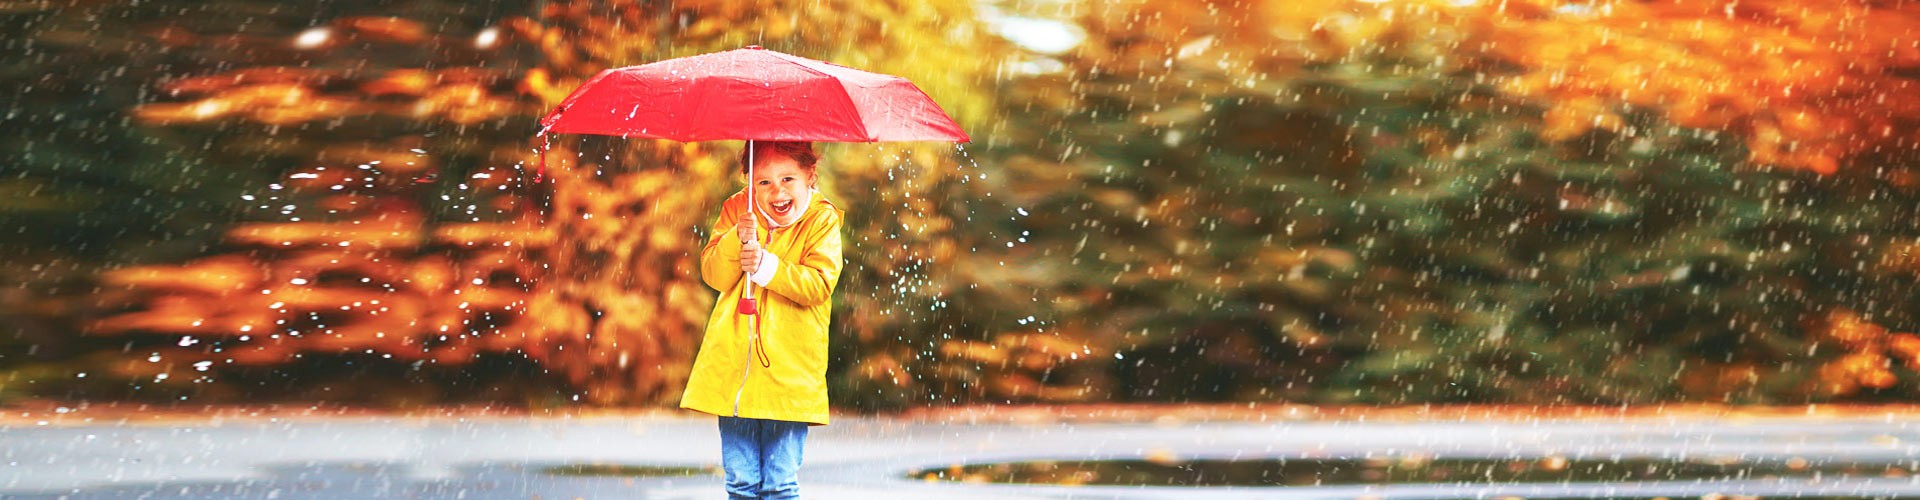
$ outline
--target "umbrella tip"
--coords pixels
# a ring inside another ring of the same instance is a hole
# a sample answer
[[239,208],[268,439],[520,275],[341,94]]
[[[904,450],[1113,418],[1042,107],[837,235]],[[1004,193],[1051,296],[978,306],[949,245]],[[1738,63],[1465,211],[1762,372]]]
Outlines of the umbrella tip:
[[763,50],[763,47],[759,45],[749,45],[745,47],[745,49],[756,50]]

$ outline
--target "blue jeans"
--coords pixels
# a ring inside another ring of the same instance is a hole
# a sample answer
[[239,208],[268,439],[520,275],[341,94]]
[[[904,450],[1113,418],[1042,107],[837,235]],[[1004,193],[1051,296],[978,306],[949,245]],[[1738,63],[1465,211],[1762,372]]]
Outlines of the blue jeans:
[[798,499],[798,472],[801,465],[803,447],[808,428],[808,423],[729,417],[718,417],[726,488],[731,500],[756,499]]

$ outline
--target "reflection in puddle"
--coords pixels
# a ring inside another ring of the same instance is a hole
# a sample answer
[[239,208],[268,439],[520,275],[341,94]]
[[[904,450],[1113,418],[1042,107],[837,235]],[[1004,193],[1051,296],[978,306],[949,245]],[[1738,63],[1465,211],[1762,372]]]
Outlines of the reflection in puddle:
[[632,477],[639,478],[662,477],[687,477],[719,474],[715,467],[653,466],[609,464],[572,464],[542,468],[541,472],[548,475],[582,477]]
[[1877,462],[1812,460],[1803,458],[1670,460],[1653,458],[1602,459],[1554,457],[1519,459],[1434,458],[1412,456],[1389,458],[1350,459],[1182,460],[1164,456],[1140,460],[1042,461],[964,465],[912,471],[909,476],[930,481],[1073,485],[1179,486],[1302,486],[1364,484],[1436,483],[1510,483],[1670,481],[1763,479],[1773,477],[1910,477],[1920,468],[1920,462]]

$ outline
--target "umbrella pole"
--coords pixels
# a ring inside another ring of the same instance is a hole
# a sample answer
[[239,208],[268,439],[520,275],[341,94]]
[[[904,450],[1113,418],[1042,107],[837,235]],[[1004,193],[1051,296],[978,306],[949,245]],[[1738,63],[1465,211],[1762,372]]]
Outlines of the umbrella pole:
[[[757,209],[753,199],[754,194],[753,177],[754,164],[753,153],[754,140],[748,139],[747,144],[748,176],[746,189],[748,196],[748,212],[754,239],[757,239],[757,217],[755,213]],[[751,278],[754,270],[743,270],[746,289],[744,297],[739,300],[737,307],[739,314],[748,315],[756,315],[757,307],[753,292],[754,287]]]

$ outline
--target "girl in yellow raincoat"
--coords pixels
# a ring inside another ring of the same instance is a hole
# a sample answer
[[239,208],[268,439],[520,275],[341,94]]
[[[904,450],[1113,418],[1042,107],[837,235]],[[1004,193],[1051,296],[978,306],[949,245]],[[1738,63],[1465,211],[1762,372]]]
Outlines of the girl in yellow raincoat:
[[[831,298],[842,264],[842,212],[815,191],[817,156],[808,142],[754,142],[749,153],[754,163],[748,189],[753,189],[752,208],[744,191],[728,198],[700,258],[703,282],[720,292],[712,312],[680,406],[718,416],[727,489],[731,498],[797,498],[798,474],[807,427],[829,423],[825,379]],[[757,301],[756,314],[741,314],[740,300],[751,286]]]

